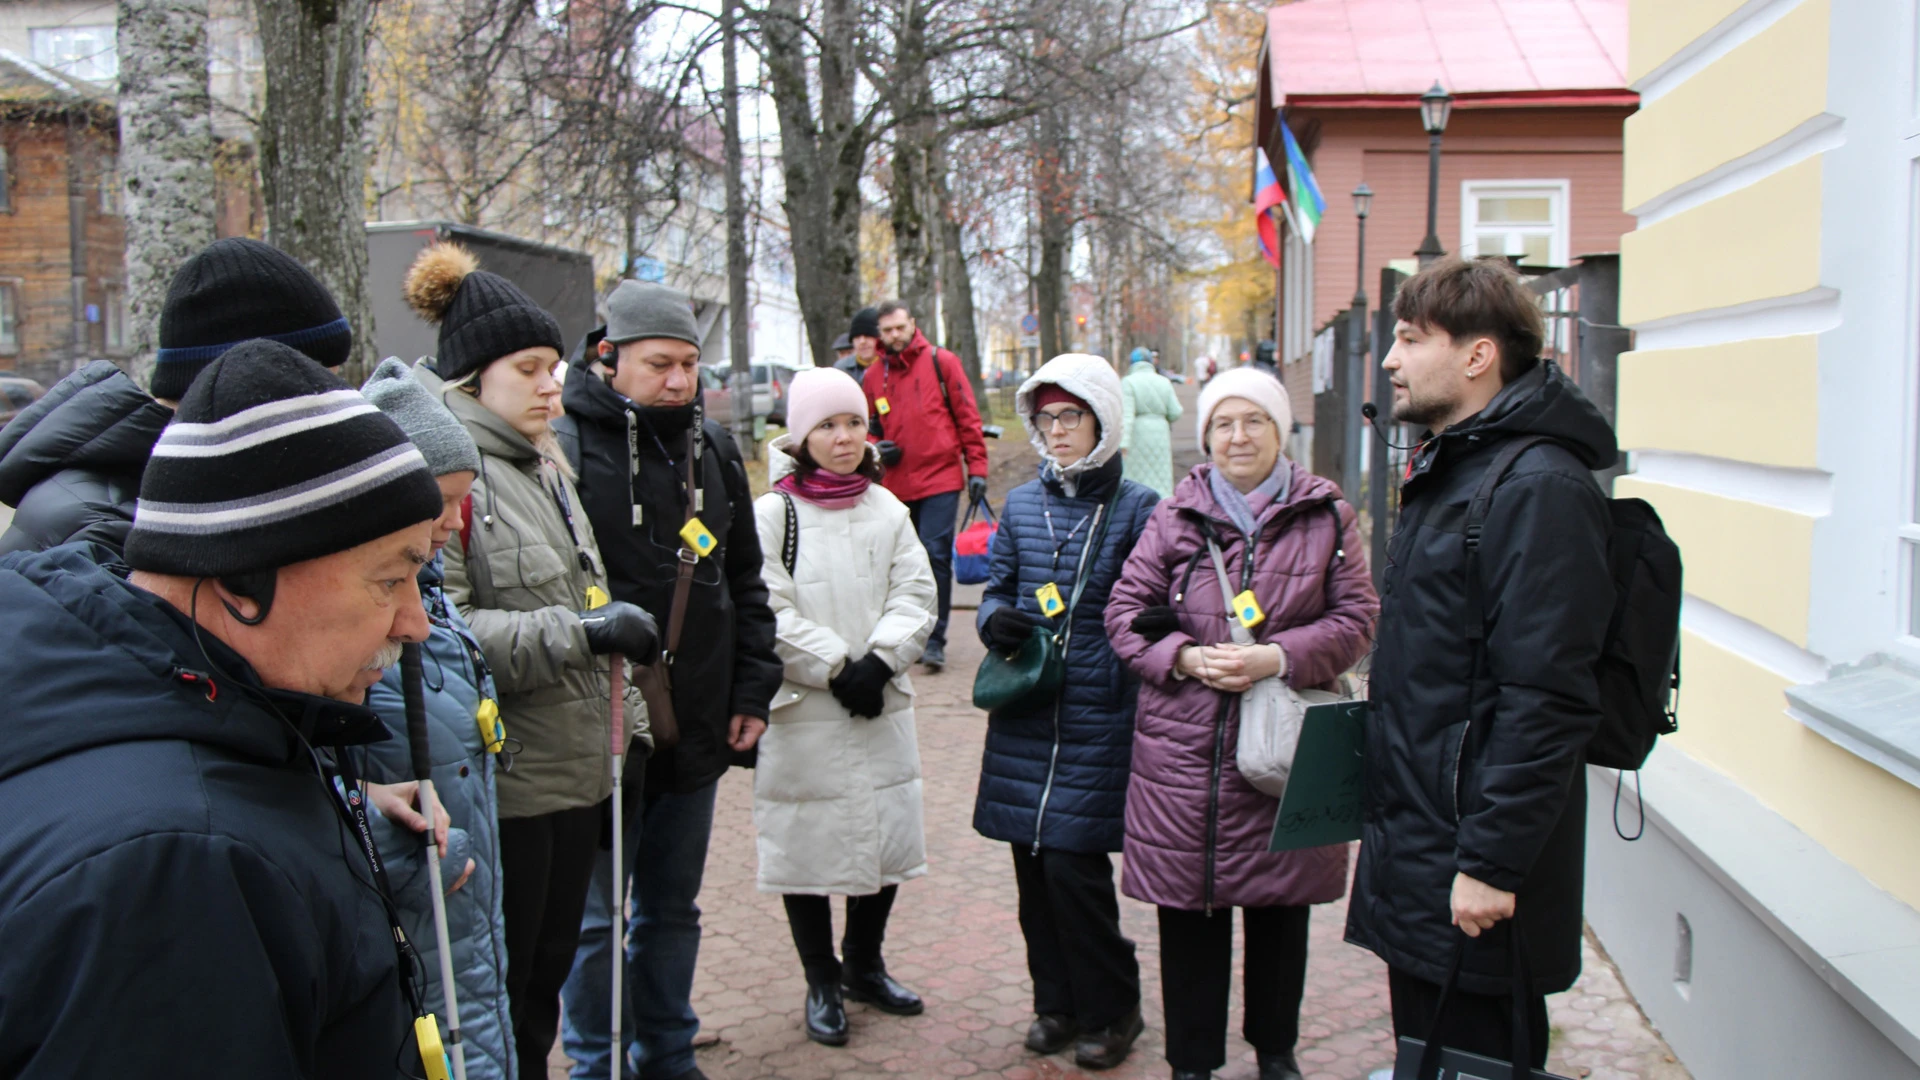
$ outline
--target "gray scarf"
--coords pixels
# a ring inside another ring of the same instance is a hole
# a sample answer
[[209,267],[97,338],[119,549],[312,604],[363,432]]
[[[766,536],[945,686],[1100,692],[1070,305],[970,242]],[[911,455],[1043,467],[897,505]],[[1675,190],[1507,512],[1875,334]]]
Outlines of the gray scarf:
[[[1217,466],[1209,471],[1210,490],[1221,509],[1232,523],[1245,535],[1251,538],[1258,529],[1259,519],[1265,516],[1265,511],[1284,502],[1290,488],[1291,463],[1283,454],[1278,457],[1273,471],[1253,492],[1244,495],[1224,476]],[[1254,502],[1259,502],[1259,510],[1255,509]]]

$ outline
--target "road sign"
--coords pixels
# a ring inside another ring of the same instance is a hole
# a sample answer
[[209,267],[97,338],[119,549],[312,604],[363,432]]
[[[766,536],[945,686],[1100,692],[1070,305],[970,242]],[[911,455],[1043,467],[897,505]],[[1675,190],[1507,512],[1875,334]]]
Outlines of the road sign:
[[659,260],[651,257],[643,256],[635,260],[635,275],[639,280],[647,282],[663,282],[665,275],[665,264]]
[[1039,331],[1039,320],[1036,313],[1028,313],[1022,318],[1020,326],[1023,335],[1037,335]]
[[1020,339],[1020,347],[1025,348],[1037,348],[1040,342],[1037,333],[1032,334],[1023,334]]

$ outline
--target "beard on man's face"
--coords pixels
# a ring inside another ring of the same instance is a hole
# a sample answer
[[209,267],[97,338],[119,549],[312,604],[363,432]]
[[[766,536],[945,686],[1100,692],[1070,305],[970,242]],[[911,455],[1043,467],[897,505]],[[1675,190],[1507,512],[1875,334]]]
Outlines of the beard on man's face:
[[363,666],[363,670],[370,671],[382,670],[398,663],[401,657],[402,649],[402,642],[391,639]]

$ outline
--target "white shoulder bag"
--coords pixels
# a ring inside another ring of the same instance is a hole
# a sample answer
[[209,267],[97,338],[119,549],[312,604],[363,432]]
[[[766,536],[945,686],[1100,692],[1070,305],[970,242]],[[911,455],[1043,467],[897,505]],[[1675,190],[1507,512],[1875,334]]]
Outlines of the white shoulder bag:
[[[1320,690],[1295,691],[1278,675],[1256,680],[1241,696],[1239,732],[1235,762],[1242,775],[1258,791],[1277,798],[1284,793],[1300,737],[1307,706],[1341,700],[1340,695]],[[1253,636],[1235,615],[1234,593],[1220,548],[1209,538],[1207,544],[1215,567],[1233,643],[1240,645],[1255,644]]]

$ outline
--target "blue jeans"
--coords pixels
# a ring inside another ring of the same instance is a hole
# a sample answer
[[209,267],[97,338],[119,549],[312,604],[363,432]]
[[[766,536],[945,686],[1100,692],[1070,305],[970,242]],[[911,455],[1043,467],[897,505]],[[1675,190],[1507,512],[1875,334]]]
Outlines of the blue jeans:
[[920,540],[928,555],[937,590],[937,620],[928,640],[928,646],[938,645],[943,649],[946,642],[951,606],[952,582],[952,556],[961,491],[934,494],[906,504]]
[[[674,1077],[695,1068],[692,1043],[700,1024],[690,1002],[701,932],[697,899],[704,872],[717,794],[717,781],[689,794],[646,796],[637,823],[623,838],[631,908],[627,936],[622,1028],[627,1060],[624,1076],[653,1080]],[[609,1080],[610,856],[603,854],[597,866],[574,966],[561,995],[564,1009],[563,1046],[575,1063],[573,1080]]]

